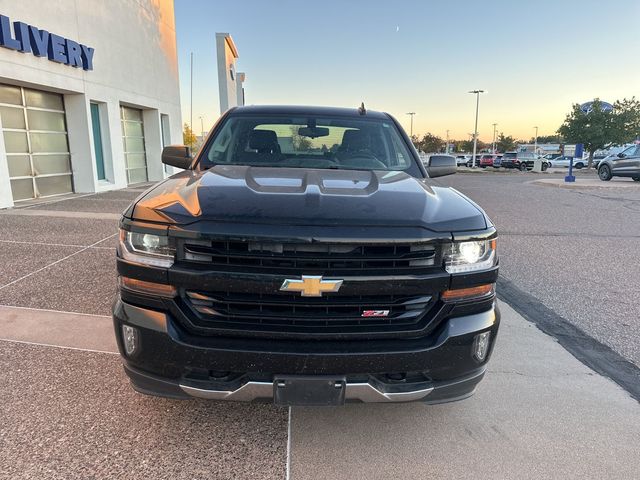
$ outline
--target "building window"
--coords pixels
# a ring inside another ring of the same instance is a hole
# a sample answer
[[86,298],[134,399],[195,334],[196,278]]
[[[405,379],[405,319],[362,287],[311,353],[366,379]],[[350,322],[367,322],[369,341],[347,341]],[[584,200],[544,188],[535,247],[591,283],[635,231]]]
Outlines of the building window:
[[121,114],[122,132],[128,184],[140,183],[148,180],[143,126],[142,111],[143,110],[122,106],[120,106]]
[[105,164],[104,159],[104,153],[102,141],[102,137],[100,119],[100,106],[96,103],[91,103],[90,105],[94,146],[97,176],[98,180],[106,180]]
[[63,100],[63,95],[0,84],[0,114],[7,158],[13,199],[17,201],[63,194],[73,192],[72,177]]

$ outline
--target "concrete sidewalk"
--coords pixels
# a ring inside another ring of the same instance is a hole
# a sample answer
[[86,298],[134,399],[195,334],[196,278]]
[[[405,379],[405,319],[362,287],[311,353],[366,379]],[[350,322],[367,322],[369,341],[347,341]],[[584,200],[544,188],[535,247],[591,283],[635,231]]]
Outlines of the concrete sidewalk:
[[430,407],[419,404],[391,405],[353,405],[328,409],[294,408],[292,412],[291,445],[291,478],[297,480],[328,478],[349,480],[395,478],[409,479],[546,478],[597,478],[636,479],[640,470],[640,405],[614,383],[598,375],[578,361],[552,339],[525,320],[507,305],[501,303],[503,318],[497,346],[487,375],[472,398],[456,403]]
[[547,178],[535,180],[529,183],[537,185],[572,189],[575,188],[604,188],[608,189],[613,188],[635,188],[640,190],[640,182],[636,182],[629,178],[614,178],[609,181],[603,181],[598,178],[588,177],[590,178],[576,178],[576,182],[565,182],[563,177],[561,178]]

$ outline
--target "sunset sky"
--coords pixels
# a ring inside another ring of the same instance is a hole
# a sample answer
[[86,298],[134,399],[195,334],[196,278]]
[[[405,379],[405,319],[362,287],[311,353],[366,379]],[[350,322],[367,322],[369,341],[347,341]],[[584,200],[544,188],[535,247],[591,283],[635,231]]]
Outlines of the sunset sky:
[[532,138],[536,124],[540,135],[553,134],[572,105],[598,97],[609,102],[640,95],[640,29],[640,0],[475,1],[365,1],[237,1],[175,0],[183,121],[189,122],[189,54],[194,52],[194,131],[199,134],[202,114],[206,131],[219,115],[215,43],[215,32],[230,32],[239,51],[238,70],[246,72],[246,104],[307,104],[357,107],[363,100],[368,108],[393,113],[409,132],[409,118],[405,112],[415,111],[414,132],[420,135],[428,131],[444,138],[448,128],[451,138],[466,139],[474,127],[475,97],[465,92],[475,89],[487,90],[480,100],[479,138],[491,142],[493,123],[498,123],[498,131],[519,138]]

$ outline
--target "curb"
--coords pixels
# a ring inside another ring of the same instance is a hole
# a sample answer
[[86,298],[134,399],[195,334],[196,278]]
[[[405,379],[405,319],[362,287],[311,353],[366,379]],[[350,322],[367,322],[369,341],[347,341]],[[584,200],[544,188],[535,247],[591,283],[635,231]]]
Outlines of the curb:
[[583,184],[579,179],[572,183],[566,183],[562,181],[556,182],[555,179],[543,179],[541,180],[534,180],[526,183],[528,183],[548,187],[562,188],[567,189],[615,189],[638,188],[636,184],[638,182],[606,182],[600,181],[600,184]]

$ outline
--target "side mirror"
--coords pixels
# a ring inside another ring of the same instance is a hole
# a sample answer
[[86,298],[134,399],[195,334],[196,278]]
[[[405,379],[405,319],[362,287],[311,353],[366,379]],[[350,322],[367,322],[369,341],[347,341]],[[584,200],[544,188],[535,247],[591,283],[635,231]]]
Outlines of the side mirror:
[[426,168],[430,178],[434,178],[454,174],[456,173],[457,167],[455,157],[448,155],[432,155],[428,160]]
[[626,156],[626,154],[621,152],[622,153],[618,153],[617,156],[619,158],[625,158]]
[[193,160],[191,154],[189,147],[182,145],[172,145],[164,147],[162,153],[161,160],[164,164],[184,169],[190,169]]

